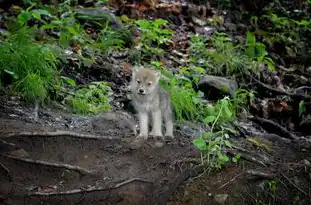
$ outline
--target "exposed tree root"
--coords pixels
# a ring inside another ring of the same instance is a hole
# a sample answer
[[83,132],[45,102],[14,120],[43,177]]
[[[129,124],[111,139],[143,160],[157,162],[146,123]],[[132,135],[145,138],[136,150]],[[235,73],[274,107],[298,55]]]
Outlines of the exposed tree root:
[[271,163],[267,162],[264,162],[260,160],[255,158],[254,156],[241,152],[238,153],[234,151],[235,150],[228,150],[227,153],[232,156],[236,156],[238,154],[240,155],[240,157],[248,161],[253,162],[262,166],[267,167],[269,167],[266,165]]
[[46,193],[38,192],[27,194],[30,196],[44,196],[67,195],[71,195],[76,194],[93,192],[98,191],[107,191],[112,189],[116,189],[121,187],[132,182],[137,181],[153,184],[154,183],[147,180],[139,178],[132,178],[119,183],[113,186],[105,187],[95,187],[95,186],[85,189],[77,189],[61,192],[54,192]]
[[53,131],[55,132],[45,131],[28,132],[24,131],[26,132],[16,132],[3,134],[4,136],[4,138],[17,137],[35,137],[33,136],[48,137],[65,136],[78,138],[97,139],[102,139],[117,140],[121,138],[108,137],[106,136],[101,136],[89,134],[75,133],[77,132],[67,131]]
[[46,166],[48,166],[60,168],[64,168],[66,169],[75,171],[83,175],[88,174],[92,174],[92,172],[86,169],[82,168],[78,166],[75,166],[67,164],[54,163],[45,161],[37,160],[23,158],[13,157],[15,156],[3,155],[1,154],[3,157],[15,160],[24,162],[29,163]]
[[249,119],[257,123],[263,127],[267,132],[273,133],[281,136],[282,137],[288,138],[293,140],[297,140],[298,138],[298,137],[290,132],[285,128],[274,122],[270,120],[265,119],[258,117],[249,117]]
[[259,87],[263,88],[263,91],[257,91],[261,93],[268,91],[273,95],[286,95],[294,99],[300,100],[305,99],[309,99],[311,98],[310,96],[298,93],[289,93],[285,91],[279,89],[273,88],[263,83],[256,79],[252,78],[256,83]]

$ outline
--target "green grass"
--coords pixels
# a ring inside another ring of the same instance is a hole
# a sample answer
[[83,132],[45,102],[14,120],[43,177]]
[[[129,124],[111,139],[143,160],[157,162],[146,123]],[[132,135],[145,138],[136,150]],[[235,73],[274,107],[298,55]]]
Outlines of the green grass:
[[112,94],[112,91],[107,82],[94,82],[89,85],[85,87],[81,88],[77,90],[76,91],[73,96],[69,96],[67,99],[68,104],[72,107],[74,113],[85,115],[89,115],[96,114],[100,112],[106,112],[111,110],[111,105],[110,105],[108,97]]
[[54,52],[44,45],[39,45],[33,41],[33,29],[31,29],[24,27],[8,37],[0,47],[0,74],[2,77],[4,73],[10,74],[13,86],[13,90],[22,96],[26,100],[30,102],[38,101],[41,102],[48,98],[48,89],[53,89],[53,85],[59,78],[57,67],[57,59]]

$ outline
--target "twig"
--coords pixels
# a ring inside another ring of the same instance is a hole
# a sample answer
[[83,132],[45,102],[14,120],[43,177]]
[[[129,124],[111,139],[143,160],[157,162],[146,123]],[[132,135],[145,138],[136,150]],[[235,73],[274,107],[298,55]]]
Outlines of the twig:
[[153,182],[143,179],[139,178],[132,178],[119,183],[113,186],[103,187],[96,187],[94,186],[87,189],[75,189],[67,191],[61,192],[54,192],[46,193],[38,192],[30,193],[29,196],[47,196],[64,195],[70,195],[82,193],[86,193],[98,191],[105,191],[119,188],[125,185],[135,181],[139,181],[147,183],[153,184]]
[[0,166],[6,173],[7,174],[11,173],[10,172],[10,170],[0,162]]
[[288,182],[301,192],[310,198],[311,198],[310,195],[303,190],[299,187],[286,176],[283,174],[281,174]]
[[251,120],[259,124],[267,131],[281,136],[282,137],[288,138],[290,139],[297,140],[298,138],[298,137],[290,132],[285,128],[274,122],[270,120],[261,118],[259,117],[247,117]]
[[244,173],[241,173],[237,175],[227,182],[218,188],[217,190],[219,190],[223,188],[234,181],[240,176]]
[[275,178],[275,175],[273,174],[271,174],[255,170],[247,170],[246,173],[254,176],[260,177],[266,179],[271,179]]
[[3,157],[15,160],[24,162],[29,163],[46,166],[48,166],[60,168],[65,168],[65,169],[77,171],[79,173],[83,175],[88,174],[92,174],[92,172],[86,169],[82,168],[78,166],[75,166],[67,164],[54,163],[45,161],[29,159],[24,158],[20,158],[8,155],[0,155],[3,156]]
[[110,139],[108,140],[120,139],[118,138],[104,136],[101,136],[89,134],[75,133],[77,132],[67,131],[56,131],[52,132],[48,131],[38,131],[30,132],[24,131],[26,132],[16,132],[8,133],[4,134],[4,138],[15,137],[31,137],[33,136],[48,137],[65,136],[78,138],[97,139]]

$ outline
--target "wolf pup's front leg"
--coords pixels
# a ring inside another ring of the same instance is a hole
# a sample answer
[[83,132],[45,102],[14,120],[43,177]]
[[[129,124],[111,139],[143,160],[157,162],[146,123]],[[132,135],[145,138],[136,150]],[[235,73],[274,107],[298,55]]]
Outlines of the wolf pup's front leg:
[[139,112],[138,116],[139,116],[140,132],[140,133],[137,137],[137,138],[141,138],[146,139],[148,138],[148,113],[146,112]]
[[159,110],[153,111],[150,113],[152,114],[153,126],[152,130],[150,134],[151,135],[155,137],[159,137],[163,138],[162,131],[161,132],[162,122],[162,114],[160,108]]
[[167,110],[164,114],[164,118],[166,130],[165,136],[172,139],[174,138],[173,131],[173,126],[172,111],[170,107],[169,106],[169,110]]

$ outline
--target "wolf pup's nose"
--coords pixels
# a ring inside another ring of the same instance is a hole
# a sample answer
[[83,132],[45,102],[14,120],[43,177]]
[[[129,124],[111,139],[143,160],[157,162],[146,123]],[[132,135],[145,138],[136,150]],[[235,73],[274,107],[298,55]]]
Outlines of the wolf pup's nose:
[[144,90],[143,89],[139,89],[139,93],[142,94],[144,93]]

